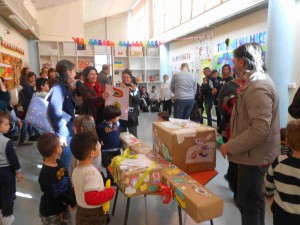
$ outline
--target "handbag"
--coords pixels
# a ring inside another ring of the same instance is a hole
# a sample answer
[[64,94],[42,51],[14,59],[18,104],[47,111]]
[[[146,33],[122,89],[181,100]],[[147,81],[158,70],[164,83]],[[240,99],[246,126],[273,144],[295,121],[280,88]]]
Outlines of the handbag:
[[[52,128],[49,122],[49,120],[47,114],[47,110],[49,102],[47,100],[51,90],[50,91],[44,100],[36,95],[33,95],[26,115],[25,120],[31,124],[33,126],[40,129],[45,132],[55,133]],[[62,114],[62,120],[65,124],[66,126],[69,121],[70,121],[71,117],[70,115],[64,112]]]

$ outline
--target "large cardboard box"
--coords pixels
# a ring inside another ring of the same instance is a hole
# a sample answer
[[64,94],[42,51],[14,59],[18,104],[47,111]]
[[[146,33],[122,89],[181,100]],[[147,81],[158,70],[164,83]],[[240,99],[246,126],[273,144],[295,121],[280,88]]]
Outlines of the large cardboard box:
[[216,163],[216,132],[214,128],[209,127],[187,120],[183,120],[173,119],[172,121],[164,122],[155,122],[153,125],[153,147],[154,151],[160,153],[166,160],[171,162],[185,172],[190,173],[215,169]]
[[162,167],[144,155],[142,154],[137,154],[137,155],[129,157],[121,161],[121,162],[117,169],[114,171],[117,176],[117,182],[120,189],[125,195],[129,197],[134,196],[146,194],[156,192],[160,189],[158,183],[161,182],[161,171]]
[[210,191],[204,187],[195,180],[186,174],[176,168],[172,168],[165,168],[162,172],[162,182],[173,190],[174,196],[178,203],[193,220],[198,223],[210,220],[217,217],[221,216],[223,212],[224,201],[218,197]]

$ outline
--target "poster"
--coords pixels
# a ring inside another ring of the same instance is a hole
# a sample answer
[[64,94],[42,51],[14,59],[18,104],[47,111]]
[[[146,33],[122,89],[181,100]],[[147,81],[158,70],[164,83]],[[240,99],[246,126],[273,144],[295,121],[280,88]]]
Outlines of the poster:
[[18,86],[18,81],[21,73],[22,67],[22,60],[23,59],[16,57],[0,52],[0,77],[3,77],[6,81],[7,79],[7,89],[9,90],[14,88]]
[[108,99],[105,100],[105,106],[110,105],[114,105],[121,109],[121,115],[120,119],[124,120],[128,120],[129,101],[129,88],[126,87],[126,88],[119,87],[106,84],[105,89],[110,95],[109,95]]

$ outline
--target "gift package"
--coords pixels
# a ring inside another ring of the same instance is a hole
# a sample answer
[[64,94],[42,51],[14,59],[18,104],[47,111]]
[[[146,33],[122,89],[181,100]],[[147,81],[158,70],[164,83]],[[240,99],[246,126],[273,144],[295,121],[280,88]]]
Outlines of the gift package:
[[[195,169],[196,171],[214,169],[215,167],[215,129],[199,125],[192,122],[188,123],[184,120],[184,124],[179,125],[173,123],[165,125],[162,123],[154,123],[153,128],[153,133],[156,132],[153,144],[157,147],[156,151],[151,150],[148,146],[129,133],[121,133],[121,139],[127,148],[122,156],[118,156],[113,159],[114,175],[120,190],[128,197],[152,193],[165,193],[161,188],[163,185],[169,189],[169,198],[172,197],[183,210],[197,223],[210,220],[217,217],[221,216],[223,211],[223,201],[217,196],[191,177],[176,164],[178,162],[177,158],[178,150],[184,152],[184,159],[187,159],[184,165],[192,164],[192,167],[185,167],[187,171]],[[191,163],[189,158],[194,151],[201,152],[203,159],[201,160],[197,159]],[[193,164],[200,164],[197,168]]]
[[114,169],[114,173],[115,179],[120,189],[125,195],[129,197],[133,196],[146,194],[155,192],[159,191],[158,185],[161,180],[161,166],[150,159],[145,156],[147,155],[141,154],[135,154],[137,155],[122,156],[118,156],[112,160],[115,161],[115,165],[111,165]]
[[182,170],[188,173],[210,170],[215,169],[216,163],[216,134],[215,130],[216,129],[187,120],[174,119],[166,122],[155,122],[153,125],[153,147],[154,151],[162,155],[167,161],[171,162],[177,166]]

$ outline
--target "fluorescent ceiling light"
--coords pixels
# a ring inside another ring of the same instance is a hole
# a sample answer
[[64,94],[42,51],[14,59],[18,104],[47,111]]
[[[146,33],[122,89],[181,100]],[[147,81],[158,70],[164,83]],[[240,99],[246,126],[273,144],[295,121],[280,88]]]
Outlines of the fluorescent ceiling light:
[[24,22],[17,16],[13,14],[9,15],[9,18],[17,25],[23,30],[28,30],[28,28]]

